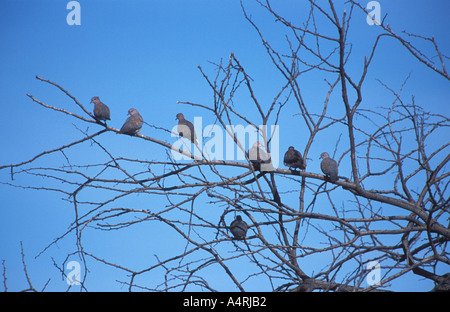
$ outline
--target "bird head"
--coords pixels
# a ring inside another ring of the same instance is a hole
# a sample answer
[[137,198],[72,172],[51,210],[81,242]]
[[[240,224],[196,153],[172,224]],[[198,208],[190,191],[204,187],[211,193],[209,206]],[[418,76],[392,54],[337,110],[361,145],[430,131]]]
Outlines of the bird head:
[[134,115],[138,114],[138,111],[136,109],[132,108],[131,107],[128,111],[128,115]]
[[253,144],[254,149],[255,148],[259,148],[263,147],[263,144],[261,142],[257,141]]
[[319,159],[329,158],[329,154],[327,152],[323,152],[323,154],[322,152]]
[[99,97],[95,96],[93,97],[92,98],[90,102],[92,103],[96,103],[100,102]]
[[176,116],[176,120],[184,120],[184,115],[182,113],[178,113]]

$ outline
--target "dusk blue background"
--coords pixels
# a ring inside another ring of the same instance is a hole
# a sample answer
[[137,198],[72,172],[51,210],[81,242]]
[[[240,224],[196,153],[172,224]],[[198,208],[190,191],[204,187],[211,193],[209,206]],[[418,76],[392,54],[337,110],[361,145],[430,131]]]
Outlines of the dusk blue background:
[[[1,0],[0,5],[0,120],[2,127],[0,134],[0,165],[13,164],[27,160],[43,151],[53,149],[81,138],[82,134],[75,127],[93,134],[100,126],[84,123],[71,117],[39,106],[26,96],[27,92],[45,103],[86,116],[72,101],[55,87],[35,79],[36,75],[60,84],[90,110],[89,99],[96,95],[111,108],[111,127],[120,128],[130,107],[136,107],[147,122],[170,130],[176,123],[175,115],[182,111],[189,120],[206,113],[193,107],[176,103],[183,100],[212,106],[212,91],[198,70],[199,65],[214,78],[215,68],[212,63],[227,62],[232,52],[254,80],[255,91],[262,104],[270,104],[284,81],[269,59],[258,35],[246,20],[238,0],[118,1],[81,1],[81,26],[69,26],[66,22],[68,1],[40,0]],[[72,205],[61,199],[64,195],[55,193],[22,189],[0,184],[0,261],[5,260],[8,291],[14,291],[28,288],[21,261],[20,244],[22,240],[29,274],[34,285],[38,290],[51,278],[47,290],[65,290],[67,285],[52,260],[52,256],[58,265],[67,253],[74,251],[74,236],[70,235],[35,260],[36,255],[65,231],[74,218]],[[374,109],[378,106],[391,104],[394,98],[374,79],[379,79],[397,91],[407,76],[412,74],[403,93],[408,100],[414,94],[416,103],[426,110],[450,116],[448,82],[416,60],[394,39],[384,39],[369,71],[364,96],[365,106]],[[380,1],[382,15],[386,14],[391,29],[400,34],[402,30],[425,36],[434,36],[442,54],[450,55],[450,2],[446,0],[436,1],[405,1]],[[89,242],[101,256],[113,262],[140,268],[146,267],[145,258],[151,258],[160,245],[165,246],[180,238],[168,236],[161,240],[158,230],[151,232],[140,224],[131,232],[100,232],[94,237],[99,240]],[[98,139],[113,151],[125,156],[154,160],[165,160],[165,150],[153,144],[108,132]],[[359,76],[364,57],[369,54],[372,42],[379,30],[367,24],[365,15],[355,8],[351,28],[352,57],[349,66]],[[253,1],[244,1],[246,9],[273,45],[286,50],[285,29]],[[124,273],[99,265],[88,281],[88,290],[127,290],[115,280],[127,280]],[[297,134],[302,133],[297,111],[284,110],[280,123],[280,150],[284,151],[292,141],[305,144]],[[284,17],[301,25],[309,11],[309,4],[299,0],[273,1],[273,7]],[[318,156],[325,149],[332,153],[340,133],[331,131],[320,137],[311,148],[308,171],[320,172]],[[312,74],[311,83],[305,83],[305,101],[323,104],[328,89],[320,72]],[[425,291],[432,288],[432,282],[418,278],[412,280],[400,278],[394,290]],[[18,177],[11,182],[9,169],[0,171],[0,181],[32,186],[36,180]],[[99,156],[76,148],[70,159],[85,164]],[[142,133],[169,142],[174,142],[167,134],[144,125]],[[239,106],[240,112],[255,113],[249,97],[241,96]],[[213,116],[203,115],[203,126],[214,123]],[[248,290],[267,290],[266,286],[255,283]],[[433,55],[430,45],[420,44],[424,52]],[[54,155],[39,164],[51,167]],[[339,170],[344,175],[349,175],[349,168],[344,165]],[[342,105],[337,91],[335,101],[342,113]],[[141,234],[155,247],[144,246]],[[138,257],[126,257],[137,250],[143,250]],[[341,17],[343,0],[336,5]],[[237,290],[232,284],[226,290]],[[334,29],[328,32],[335,37]]]

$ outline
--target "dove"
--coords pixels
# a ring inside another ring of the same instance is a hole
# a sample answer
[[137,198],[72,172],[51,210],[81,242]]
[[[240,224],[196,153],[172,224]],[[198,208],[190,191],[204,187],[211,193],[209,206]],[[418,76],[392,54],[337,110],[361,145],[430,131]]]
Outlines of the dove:
[[247,222],[243,221],[240,215],[237,215],[235,219],[230,225],[230,230],[233,235],[235,239],[243,239],[246,237],[246,233],[248,228]]
[[189,121],[185,119],[183,113],[179,113],[175,116],[178,121],[177,132],[178,130],[179,135],[190,140],[190,141],[196,145],[198,145],[198,143],[195,130],[193,124]]
[[91,98],[91,103],[94,103],[94,116],[97,120],[102,121],[110,120],[110,111],[109,107],[100,101],[99,97],[95,96]]
[[320,159],[322,159],[321,164],[321,169],[324,174],[329,178],[331,182],[336,182],[338,179],[338,165],[336,161],[330,158],[328,153],[326,152],[322,152],[324,153],[321,153]]
[[248,157],[251,162],[255,171],[270,171],[274,169],[271,163],[271,160],[267,153],[261,148],[264,145],[260,142],[258,141],[253,144],[248,153]]
[[296,150],[293,146],[290,146],[284,156],[284,163],[286,167],[292,168],[305,169],[306,167],[304,161],[300,152]]
[[129,116],[121,128],[119,132],[123,134],[135,135],[139,133],[142,127],[143,123],[143,119],[137,110],[131,107],[128,111]]

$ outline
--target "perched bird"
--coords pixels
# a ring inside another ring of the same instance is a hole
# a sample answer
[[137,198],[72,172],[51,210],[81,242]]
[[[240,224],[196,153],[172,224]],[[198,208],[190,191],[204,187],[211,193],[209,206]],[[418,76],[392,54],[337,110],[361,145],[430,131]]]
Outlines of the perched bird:
[[193,124],[184,118],[184,116],[181,112],[176,115],[176,119],[178,120],[177,132],[178,130],[179,135],[190,140],[190,141],[196,145],[198,145],[198,143],[195,130]]
[[91,98],[91,103],[94,103],[94,116],[97,120],[102,121],[110,120],[110,112],[109,107],[100,101],[99,97],[95,96]]
[[271,163],[271,159],[269,155],[262,149],[260,148],[264,145],[260,142],[258,141],[253,144],[248,153],[248,157],[256,171],[268,171],[273,170],[273,167]]
[[324,174],[329,178],[331,182],[336,182],[338,179],[338,165],[336,161],[330,158],[328,153],[327,152],[323,152],[320,157],[321,160],[322,158],[321,165],[321,169]]
[[140,131],[142,127],[143,123],[143,119],[137,110],[133,108],[129,109],[128,112],[129,116],[121,128],[119,132],[123,134],[134,135],[138,134]]
[[305,169],[306,167],[302,156],[300,152],[296,150],[295,150],[293,146],[290,146],[284,156],[284,165],[290,168],[294,168]]
[[244,221],[242,219],[240,215],[237,215],[235,219],[230,225],[230,230],[233,235],[235,239],[245,239],[248,227],[247,223]]

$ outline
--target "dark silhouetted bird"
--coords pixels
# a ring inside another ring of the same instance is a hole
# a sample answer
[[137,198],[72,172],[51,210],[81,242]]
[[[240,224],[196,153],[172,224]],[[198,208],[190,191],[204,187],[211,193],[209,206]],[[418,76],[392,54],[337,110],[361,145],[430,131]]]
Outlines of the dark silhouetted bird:
[[131,116],[127,118],[127,119],[123,125],[120,130],[120,133],[125,134],[131,135],[135,135],[139,133],[142,127],[143,123],[143,119],[137,110],[133,108],[132,108],[128,110],[128,114]]
[[191,122],[185,119],[183,113],[179,113],[175,116],[178,121],[177,132],[178,130],[179,135],[190,140],[190,141],[196,145],[198,145],[198,143],[194,126]]
[[100,101],[99,97],[95,96],[91,98],[91,103],[94,103],[94,116],[97,120],[102,121],[110,120],[110,112],[109,107]]
[[336,161],[330,158],[328,153],[327,152],[323,152],[320,157],[321,160],[322,158],[321,165],[321,169],[324,174],[329,178],[331,182],[336,182],[338,179],[338,165]]
[[284,156],[284,163],[286,167],[292,168],[305,169],[306,167],[305,163],[300,152],[296,150],[295,150],[293,146],[290,146]]
[[270,156],[262,149],[263,144],[257,140],[250,149],[248,153],[248,157],[256,171],[270,171],[274,169],[272,165]]
[[248,227],[247,223],[244,221],[242,219],[240,215],[237,215],[235,220],[230,224],[230,230],[233,235],[235,239],[245,239]]

